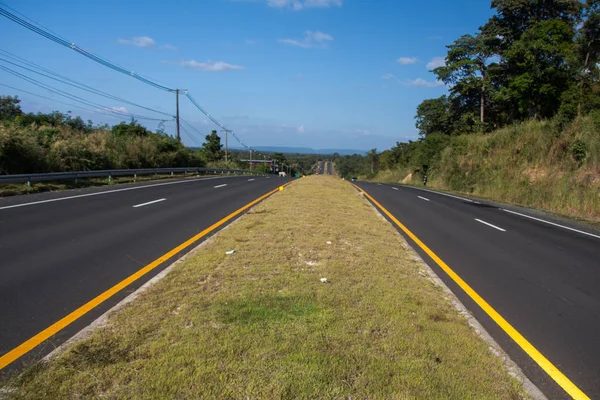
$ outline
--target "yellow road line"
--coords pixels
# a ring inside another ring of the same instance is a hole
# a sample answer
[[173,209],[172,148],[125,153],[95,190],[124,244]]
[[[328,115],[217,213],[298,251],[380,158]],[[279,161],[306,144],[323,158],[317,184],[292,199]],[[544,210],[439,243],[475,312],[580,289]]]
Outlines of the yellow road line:
[[374,204],[378,207],[407,235],[464,291],[508,336],[512,339],[563,389],[573,398],[578,400],[583,399],[589,400],[589,397],[572,382],[522,335],[513,327],[490,305],[476,292],[441,259],[385,208],[366,192],[356,185],[352,184],[355,188],[361,192]]
[[[115,285],[42,331],[37,334],[4,355],[0,357],[0,371],[4,368],[36,347],[108,299],[116,294],[180,252],[184,250],[217,228],[221,226],[249,208],[273,194],[277,192],[280,188],[276,188],[237,210],[173,249]],[[290,182],[283,186],[289,186]]]

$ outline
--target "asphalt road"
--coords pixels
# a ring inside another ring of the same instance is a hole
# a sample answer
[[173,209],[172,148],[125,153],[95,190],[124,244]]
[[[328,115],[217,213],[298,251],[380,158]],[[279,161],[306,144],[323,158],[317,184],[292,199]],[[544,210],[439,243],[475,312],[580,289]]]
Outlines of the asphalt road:
[[[115,186],[107,188],[13,197],[0,200],[0,356],[6,353],[138,270],[238,209],[287,181],[283,178],[250,177],[246,176],[191,179],[180,181],[161,181],[149,184]],[[18,370],[23,364],[44,355],[85,326],[183,254],[179,254],[134,284],[104,303],[4,369],[2,373]]]
[[317,167],[317,174],[322,175],[332,175],[332,164],[331,162],[323,161],[319,161],[319,165]]
[[319,163],[317,167],[317,174],[321,175],[325,174],[325,162],[323,161],[319,161]]
[[[409,229],[449,266],[580,389],[591,398],[600,398],[600,234],[591,228],[541,215],[537,211],[511,208],[503,208],[565,226],[560,227],[505,211],[496,205],[470,201],[399,185],[385,185],[359,182],[359,186],[368,193]],[[409,239],[413,246],[532,381],[549,399],[570,398],[523,350],[422,251]],[[565,228],[576,229],[596,236],[588,235]]]

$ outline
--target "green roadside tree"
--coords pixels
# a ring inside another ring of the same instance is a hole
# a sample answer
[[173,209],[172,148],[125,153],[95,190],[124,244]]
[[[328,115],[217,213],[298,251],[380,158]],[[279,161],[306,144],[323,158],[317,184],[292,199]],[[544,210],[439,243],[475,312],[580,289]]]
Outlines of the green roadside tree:
[[374,148],[367,152],[366,157],[366,161],[371,174],[375,174],[378,170],[379,164],[379,159],[376,148]]
[[599,84],[598,79],[600,71],[599,65],[600,59],[600,0],[587,0],[585,4],[583,13],[584,17],[584,21],[579,31],[576,39],[577,47],[577,53],[579,64],[579,89],[577,107],[577,115],[581,117],[585,108],[587,113],[598,106],[597,97],[593,91],[593,87]]
[[20,106],[20,101],[17,96],[0,96],[0,120],[12,120],[16,117],[22,115],[23,113]]
[[415,118],[416,122],[416,126],[419,131],[419,134],[423,136],[436,132],[446,134],[452,134],[451,106],[450,101],[446,95],[445,95],[435,99],[428,99],[419,104]]
[[203,144],[203,148],[205,152],[207,160],[213,162],[222,160],[224,156],[224,153],[222,149],[221,139],[218,134],[216,130],[213,130],[210,134],[205,137],[205,141]]
[[513,100],[518,112],[519,119],[530,118],[550,118],[554,116],[560,106],[560,100],[562,95],[568,88],[573,78],[573,71],[568,61],[575,50],[573,42],[574,32],[573,28],[561,20],[555,19],[537,23],[526,31],[505,53],[506,70],[508,74],[508,84],[501,89],[504,95]]
[[440,80],[450,87],[450,96],[454,99],[462,99],[462,104],[472,109],[463,109],[461,114],[469,113],[474,115],[479,114],[479,121],[482,128],[485,121],[485,109],[486,101],[489,97],[486,91],[490,79],[487,73],[489,61],[493,54],[483,33],[476,35],[463,35],[452,44],[447,46],[448,50],[446,58],[446,64],[433,70]]

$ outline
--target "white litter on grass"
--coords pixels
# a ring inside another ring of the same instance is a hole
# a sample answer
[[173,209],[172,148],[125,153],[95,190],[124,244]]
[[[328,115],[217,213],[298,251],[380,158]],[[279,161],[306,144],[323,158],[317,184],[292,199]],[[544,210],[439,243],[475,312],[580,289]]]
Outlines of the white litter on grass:
[[331,241],[327,241],[326,244],[330,245],[333,243]]
[[323,283],[327,283],[328,281],[328,279],[326,278],[322,278],[319,280]]
[[235,250],[231,250],[229,251],[228,252],[227,250],[226,255],[230,255],[235,253],[237,251]]

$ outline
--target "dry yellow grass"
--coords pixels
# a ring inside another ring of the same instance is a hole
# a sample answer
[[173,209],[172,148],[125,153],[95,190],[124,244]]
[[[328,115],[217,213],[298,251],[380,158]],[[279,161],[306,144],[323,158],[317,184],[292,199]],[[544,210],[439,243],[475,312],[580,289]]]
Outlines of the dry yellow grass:
[[[524,395],[519,384],[446,299],[444,293],[423,274],[421,265],[404,249],[402,239],[349,184],[333,177],[315,176],[300,179],[256,207],[174,269],[168,276],[110,318],[108,324],[49,363],[35,366],[10,384],[17,389],[12,395],[17,398],[181,398],[250,398],[423,399],[518,398]],[[235,248],[233,256],[224,253]]]

